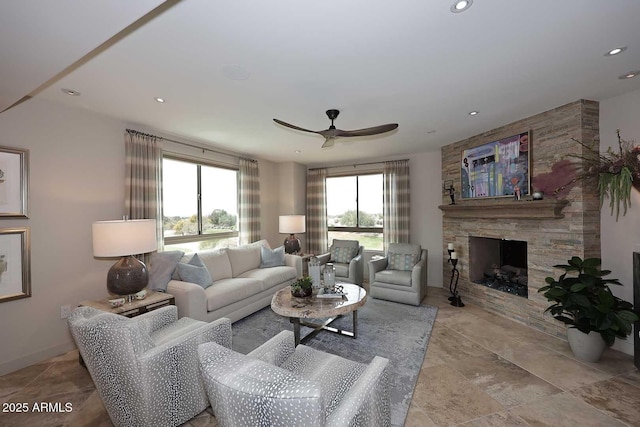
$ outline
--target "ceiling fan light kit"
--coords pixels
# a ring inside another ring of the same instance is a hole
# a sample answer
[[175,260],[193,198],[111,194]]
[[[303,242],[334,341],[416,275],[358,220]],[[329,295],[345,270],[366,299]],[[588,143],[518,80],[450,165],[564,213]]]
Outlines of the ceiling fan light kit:
[[382,125],[350,131],[338,129],[334,126],[334,121],[339,115],[340,111],[336,109],[330,109],[325,112],[331,121],[331,125],[327,130],[315,131],[299,127],[274,118],[274,122],[286,127],[296,130],[322,135],[325,139],[325,141],[321,148],[326,148],[331,147],[335,144],[335,140],[340,137],[352,137],[376,135],[388,132],[398,128],[398,124],[396,123]]

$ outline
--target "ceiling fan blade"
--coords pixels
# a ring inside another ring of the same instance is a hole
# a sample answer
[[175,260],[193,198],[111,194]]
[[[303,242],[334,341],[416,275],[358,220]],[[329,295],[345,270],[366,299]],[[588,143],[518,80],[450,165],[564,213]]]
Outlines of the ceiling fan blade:
[[347,131],[343,130],[337,130],[336,136],[346,137],[363,136],[375,135],[391,131],[399,127],[397,123],[388,124],[367,128]]
[[293,125],[280,120],[274,118],[273,120],[277,123],[286,127],[305,132],[315,133],[319,133],[321,132],[310,130]]
[[321,148],[329,148],[334,146],[335,142],[335,137],[327,137],[324,143]]

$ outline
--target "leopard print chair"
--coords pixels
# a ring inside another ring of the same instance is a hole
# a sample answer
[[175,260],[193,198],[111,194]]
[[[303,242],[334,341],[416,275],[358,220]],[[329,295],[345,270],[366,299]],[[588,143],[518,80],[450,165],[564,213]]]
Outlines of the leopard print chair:
[[313,426],[390,426],[390,410],[389,381],[387,369],[388,360],[377,356],[367,365],[349,360],[301,345],[294,348],[294,339],[292,331],[285,330],[246,356],[214,343],[201,344],[198,350],[204,382],[217,421],[220,427]]
[[177,426],[189,420],[204,410],[209,405],[200,372],[197,351],[198,344],[213,342],[231,348],[231,322],[223,318],[211,323],[185,318],[178,319],[176,306],[167,306],[133,318],[128,318],[89,307],[80,307],[74,310],[67,319],[72,335],[106,409],[114,425],[137,427]]

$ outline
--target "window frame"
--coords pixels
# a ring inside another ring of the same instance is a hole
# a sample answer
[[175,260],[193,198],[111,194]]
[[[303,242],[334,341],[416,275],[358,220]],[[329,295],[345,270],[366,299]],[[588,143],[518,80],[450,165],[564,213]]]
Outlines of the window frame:
[[359,222],[359,196],[360,198],[359,189],[359,181],[358,177],[368,175],[382,175],[383,179],[382,199],[383,209],[382,214],[384,218],[384,176],[383,171],[369,171],[367,172],[338,174],[327,176],[327,179],[333,178],[350,177],[356,177],[356,227],[334,226],[329,226],[327,223],[327,232],[333,232],[368,233],[377,233],[384,236],[384,220],[383,218],[383,227],[362,227],[358,226]]
[[[238,179],[239,167],[234,167],[203,159],[189,157],[172,154],[163,154],[163,161],[166,159],[188,163],[196,165],[197,195],[197,222],[198,234],[164,237],[164,220],[165,216],[164,209],[164,197],[162,209],[163,239],[164,245],[170,245],[199,242],[211,240],[219,240],[231,238],[239,238],[239,222],[240,220],[238,212],[237,226],[238,230],[212,234],[207,234],[203,233],[202,189],[202,166],[212,167],[220,169],[232,170],[236,172],[236,189],[238,185]],[[236,210],[238,210],[238,202],[236,199]],[[163,179],[163,189],[164,187],[164,177]]]

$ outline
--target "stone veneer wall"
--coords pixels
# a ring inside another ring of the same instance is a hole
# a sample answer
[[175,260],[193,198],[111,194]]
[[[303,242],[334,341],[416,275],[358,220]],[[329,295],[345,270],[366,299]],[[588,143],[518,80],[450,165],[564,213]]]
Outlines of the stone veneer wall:
[[[600,210],[597,189],[593,186],[584,186],[579,182],[566,197],[571,203],[563,209],[564,219],[503,219],[479,218],[472,220],[443,217],[444,286],[448,286],[452,267],[448,263],[447,242],[454,242],[459,259],[458,267],[460,271],[459,289],[463,301],[470,301],[492,312],[523,323],[542,331],[561,337],[566,337],[564,325],[543,312],[549,304],[537,290],[544,285],[546,276],[557,277],[560,273],[551,266],[564,262],[572,256],[600,257]],[[549,172],[553,164],[569,154],[581,154],[585,149],[570,138],[590,142],[599,137],[599,106],[597,102],[580,100],[449,145],[442,148],[442,180],[454,179],[454,188],[460,189],[460,163],[462,150],[530,130],[531,177]],[[469,281],[468,272],[469,236],[525,240],[528,244],[529,299],[497,291]],[[503,199],[478,199],[473,203],[484,203],[509,202]],[[533,209],[536,202],[523,200],[515,203],[530,203]],[[443,195],[443,205],[451,201],[447,195]],[[457,204],[464,206],[465,200],[456,200]]]

